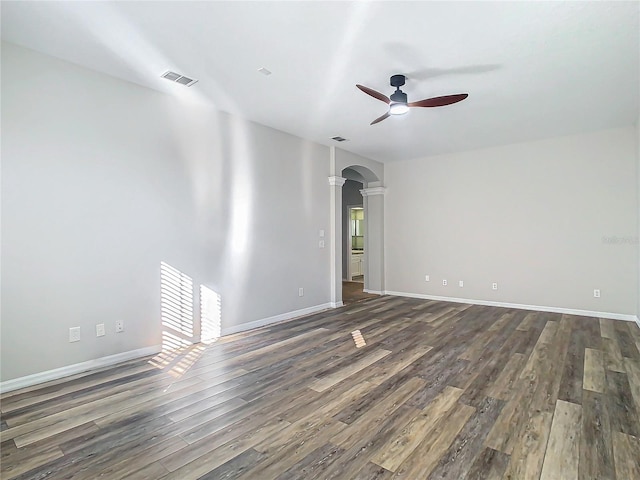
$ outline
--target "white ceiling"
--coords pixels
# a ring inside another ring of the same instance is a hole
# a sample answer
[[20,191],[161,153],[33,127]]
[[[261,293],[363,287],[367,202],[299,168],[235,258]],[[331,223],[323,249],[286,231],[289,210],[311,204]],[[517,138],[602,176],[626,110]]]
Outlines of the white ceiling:
[[[639,113],[640,57],[639,2],[269,2],[2,2],[2,39],[152,88],[213,103],[219,109],[327,145],[335,144],[329,137],[340,135],[350,140],[339,147],[384,162],[634,124]],[[409,75],[404,89],[410,101],[454,93],[469,93],[469,99],[449,107],[414,109],[404,117],[393,117],[371,127],[369,123],[385,112],[386,105],[355,89],[356,82],[390,95],[389,76],[400,72]],[[190,89],[159,78],[168,69],[200,80]],[[274,72],[270,77],[259,73],[260,66]]]

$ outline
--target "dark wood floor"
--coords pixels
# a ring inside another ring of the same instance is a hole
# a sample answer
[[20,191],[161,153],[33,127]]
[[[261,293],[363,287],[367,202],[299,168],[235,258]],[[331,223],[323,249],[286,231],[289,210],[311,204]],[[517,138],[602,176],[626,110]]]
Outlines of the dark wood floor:
[[361,282],[355,282],[343,281],[342,296],[343,304],[347,305],[369,299],[376,298],[377,295],[366,293],[363,290],[365,285]]
[[294,479],[610,479],[627,480],[640,479],[640,329],[633,323],[572,316],[391,297],[380,297],[299,320],[229,337],[209,346],[195,346],[177,356],[166,354],[4,395],[1,403],[2,478],[39,479]]

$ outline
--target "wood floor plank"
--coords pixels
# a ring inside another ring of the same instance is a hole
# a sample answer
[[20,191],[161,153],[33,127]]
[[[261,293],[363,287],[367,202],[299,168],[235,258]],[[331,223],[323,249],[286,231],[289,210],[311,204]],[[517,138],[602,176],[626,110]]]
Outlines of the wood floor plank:
[[627,375],[622,373],[607,371],[607,379],[606,396],[608,403],[608,411],[611,423],[612,431],[624,433],[638,437],[640,437],[640,412],[636,410]]
[[400,466],[397,470],[393,478],[411,479],[426,478],[437,465],[441,457],[447,450],[467,421],[475,411],[475,408],[466,405],[456,404],[456,407],[439,420],[428,436],[420,443],[412,453]]
[[516,389],[516,383],[527,359],[523,354],[516,353],[508,360],[499,376],[496,379],[487,392],[487,395],[500,400],[507,401],[512,398]]
[[249,432],[225,443],[214,449],[206,442],[198,442],[188,446],[164,458],[160,463],[171,472],[166,478],[178,480],[196,479],[219,467],[284,428],[290,424],[279,419],[274,419],[263,424]]
[[603,393],[605,388],[605,379],[603,355],[601,351],[588,348],[585,349],[584,366],[583,388],[594,392]]
[[125,362],[119,365],[118,369],[107,368],[92,372],[86,372],[11,392],[2,395],[0,404],[3,413],[8,413],[27,406],[36,404],[71,393],[92,388],[98,385],[117,379],[129,377],[141,372],[159,373],[157,369],[147,363],[146,358],[140,360]]
[[616,431],[613,435],[613,448],[615,463],[615,471],[618,479],[640,479],[640,439]]
[[585,390],[583,395],[582,412],[582,430],[580,438],[580,459],[577,477],[581,480],[593,479],[604,480],[615,480],[615,476],[611,429],[606,402],[601,393]]
[[20,449],[16,447],[12,440],[7,440],[0,445],[0,476],[7,479],[12,478],[46,464],[56,459],[61,458],[64,454],[60,448],[55,446],[44,449],[35,449],[27,447]]
[[617,342],[621,352],[624,357],[640,360],[640,352],[627,326],[621,322],[616,322],[614,325],[614,330]]
[[359,417],[353,422],[349,424],[339,433],[331,438],[331,442],[342,447],[346,450],[354,446],[361,438],[363,432],[382,421],[402,405],[419,389],[424,386],[425,382],[418,378],[412,378],[401,386],[398,390],[379,400],[376,405],[369,409],[366,414]]
[[495,381],[499,378],[502,373],[506,363],[515,355],[523,339],[522,334],[527,335],[523,332],[514,330],[519,321],[514,319],[515,314],[509,316],[511,325],[504,325],[500,332],[497,332],[492,340],[486,344],[485,350],[482,355],[475,362],[471,362],[470,365],[475,364],[476,371],[469,377],[470,381],[465,382],[462,386],[464,386],[465,392],[460,400],[463,403],[476,407],[484,402]]
[[234,479],[238,478],[255,465],[265,458],[265,454],[258,452],[253,449],[249,449],[200,477],[199,480],[205,480]]
[[389,350],[380,349],[376,351],[373,351],[368,355],[360,360],[347,366],[332,374],[323,378],[317,380],[311,384],[310,388],[318,392],[322,392],[343,380],[363,370],[391,353],[391,351]]
[[602,343],[604,355],[604,361],[605,369],[617,372],[626,373],[623,357],[617,342],[615,339],[603,338]]
[[306,396],[307,402],[301,402],[283,412],[282,417],[292,423],[305,417],[321,411],[326,415],[332,417],[336,415],[342,410],[350,407],[360,401],[362,397],[367,395],[376,386],[368,382],[365,381],[361,382],[343,382],[321,393],[313,391],[317,395],[314,397]]
[[322,478],[326,470],[344,453],[343,449],[330,443],[327,443],[312,452],[295,464],[277,476],[277,480],[295,480],[303,478],[307,480]]
[[601,337],[613,340],[617,339],[616,338],[614,327],[614,321],[609,319],[599,318],[599,322]]
[[352,479],[353,480],[388,480],[392,478],[393,474],[387,470],[374,464],[369,462],[358,471]]
[[[126,403],[124,408],[117,409],[106,411],[103,415],[99,415],[94,420],[96,424],[102,428],[105,428],[137,414],[167,405],[171,402],[181,399],[190,398],[192,394],[203,392],[206,388],[206,384],[198,378],[194,377],[179,380],[160,392],[137,395],[130,401]],[[218,390],[224,390],[218,386],[214,386]],[[169,413],[170,409],[162,413]]]
[[438,419],[447,414],[455,405],[463,390],[453,387],[446,387],[443,392],[428,405],[402,429],[401,434],[392,439],[380,449],[380,452],[372,457],[372,462],[390,471],[395,472],[403,461],[411,454],[436,425]]
[[529,331],[534,321],[536,320],[537,314],[536,312],[531,312],[526,315],[521,321],[517,328],[517,330],[522,331]]
[[[546,423],[542,419],[533,417],[537,412],[529,407],[537,400],[546,402],[552,398],[547,389],[548,373],[551,367],[550,354],[558,329],[558,323],[554,321],[548,321],[517,381],[517,393],[505,406],[486,439],[485,446],[511,455],[514,448],[515,443],[521,440],[521,433],[530,424],[534,424],[537,428]],[[537,406],[541,414],[546,405],[541,404]]]
[[18,447],[22,447],[77,426],[98,418],[104,415],[104,408],[124,400],[131,400],[132,396],[130,392],[122,392],[115,395],[84,405],[51,415],[35,421],[8,429],[0,433],[0,442],[4,441],[8,439],[13,439]]
[[[362,476],[363,470],[367,469],[370,462],[371,457],[384,448],[384,444],[401,430],[418,412],[413,408],[406,405],[402,405],[390,414],[382,417],[378,423],[370,425],[361,431],[360,438],[350,447],[323,473],[322,478],[326,480],[332,479],[339,480],[345,478],[357,478]],[[386,468],[375,469],[376,475],[386,474]]]
[[2,415],[6,418],[9,428],[38,420],[58,412],[62,409],[68,409],[90,403],[110,395],[126,391],[139,395],[153,391],[157,391],[158,388],[167,387],[176,380],[167,375],[162,375],[157,372],[144,371],[139,373],[109,380],[103,383],[97,384],[62,395],[53,397],[44,401],[17,409]]
[[[225,337],[210,345],[196,345],[0,395],[0,476],[9,480],[56,479],[93,480],[97,478],[166,479],[214,478],[336,480],[439,479],[634,479],[638,474],[640,419],[640,330],[634,323],[570,315],[378,295],[351,305]],[[366,345],[356,345],[351,334],[358,329]]]
[[268,439],[256,446],[256,450],[266,454],[266,458],[238,478],[248,480],[256,478],[267,480],[276,478],[282,471],[290,468],[315,450],[315,443],[324,444],[346,426],[342,423],[332,420],[301,422],[297,425],[293,424],[281,432],[287,432],[287,438],[278,437],[280,442]]
[[501,480],[508,465],[509,461],[509,456],[501,452],[486,447],[476,458],[474,462],[471,466],[467,474],[466,478],[470,480]]
[[106,478],[130,478],[134,473],[137,475],[148,474],[152,473],[143,469],[155,463],[154,469],[158,470],[161,475],[153,476],[146,478],[158,478],[170,472],[165,467],[160,464],[160,460],[184,448],[188,445],[185,441],[178,436],[173,436],[157,444],[144,449],[138,454],[134,456],[130,456],[118,462],[108,465],[101,471],[101,475]]
[[582,398],[584,371],[584,360],[585,350],[587,343],[587,336],[584,330],[584,319],[571,315],[563,315],[563,318],[567,318],[571,324],[571,337],[565,359],[558,395],[558,399],[572,403],[581,404]]
[[467,360],[474,362],[478,360],[481,357],[485,350],[487,345],[495,338],[495,332],[503,329],[512,321],[514,314],[512,313],[505,313],[490,324],[484,333],[474,338],[470,345],[464,351],[459,357],[460,359]]
[[635,404],[636,412],[640,412],[640,362],[637,362],[629,358],[624,358],[625,371],[629,380],[630,390]]
[[582,419],[582,406],[560,400],[557,400],[546,451],[540,480],[577,480],[578,476],[579,453]]
[[441,457],[436,467],[429,476],[429,480],[442,479],[448,479],[455,480],[466,477],[477,456],[481,454],[484,449],[483,444],[485,438],[503,406],[504,402],[493,398],[485,397],[471,417],[467,421],[448,449]]
[[543,463],[550,428],[552,420],[552,414],[547,412],[536,412],[529,415],[526,426],[520,430],[523,434],[514,445],[510,458],[510,462],[504,475],[505,480],[526,480],[539,479]]
[[433,347],[426,345],[418,344],[388,356],[384,358],[367,370],[361,378],[361,381],[365,381],[377,385],[392,377],[428,353]]

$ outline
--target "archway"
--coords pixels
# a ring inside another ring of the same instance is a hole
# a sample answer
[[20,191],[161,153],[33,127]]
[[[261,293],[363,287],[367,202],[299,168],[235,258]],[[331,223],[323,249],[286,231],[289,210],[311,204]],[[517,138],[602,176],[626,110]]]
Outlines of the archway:
[[[364,281],[364,292],[379,294],[384,293],[384,231],[383,227],[384,207],[384,193],[386,189],[382,185],[382,171],[375,172],[371,165],[362,165],[368,163],[366,158],[361,162],[341,161],[334,161],[332,170],[336,173],[328,178],[331,186],[331,208],[332,235],[331,254],[332,258],[331,279],[331,302],[334,307],[342,306],[343,252],[343,219],[342,188],[348,178],[356,179],[364,185],[361,191],[365,218],[364,251],[366,252],[363,259]],[[334,160],[338,157],[334,154]],[[381,165],[375,162],[376,166]]]

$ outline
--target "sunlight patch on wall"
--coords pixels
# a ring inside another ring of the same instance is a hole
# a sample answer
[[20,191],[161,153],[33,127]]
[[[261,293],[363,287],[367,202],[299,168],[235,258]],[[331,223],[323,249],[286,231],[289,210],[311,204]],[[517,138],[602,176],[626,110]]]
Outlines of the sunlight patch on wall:
[[160,292],[161,302],[162,342],[162,351],[148,363],[165,371],[170,375],[176,378],[183,376],[201,357],[205,350],[205,346],[200,344],[194,345],[194,335],[193,282],[189,276],[164,262],[160,264],[160,277],[161,287]]
[[163,343],[163,351],[169,351],[179,349],[193,344],[193,332],[194,328],[193,311],[193,283],[191,278],[168,264],[161,262],[161,312]]
[[200,285],[201,329],[201,342],[208,344],[213,342],[221,336],[221,295],[203,285]]
[[230,119],[231,127],[231,150],[234,162],[233,167],[231,189],[231,220],[229,232],[229,246],[233,258],[234,270],[240,272],[243,276],[247,274],[248,266],[246,262],[252,236],[254,174],[251,159],[256,158],[250,148],[252,144],[248,126],[244,120],[234,118]]

